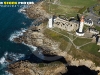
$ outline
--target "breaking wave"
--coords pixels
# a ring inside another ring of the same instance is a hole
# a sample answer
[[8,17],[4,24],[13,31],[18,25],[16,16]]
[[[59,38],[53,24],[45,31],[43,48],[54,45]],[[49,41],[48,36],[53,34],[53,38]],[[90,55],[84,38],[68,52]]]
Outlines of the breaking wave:
[[33,52],[37,50],[37,47],[35,46],[30,45],[26,44],[23,42],[21,43],[29,47],[31,50]]
[[6,72],[2,75],[14,75],[12,74],[7,71],[4,71]]
[[[3,69],[7,68],[7,67],[9,64],[17,61],[25,58],[25,55],[24,54],[16,53],[11,53],[5,52],[4,54],[0,59],[0,72],[3,71]],[[14,75],[4,70],[4,72],[3,73],[2,75],[12,75]],[[10,61],[10,62],[7,61],[11,60]]]
[[24,31],[25,33],[27,29],[24,28],[20,31],[16,31],[13,33],[11,35],[9,39],[10,41],[14,41],[14,38],[18,38],[18,37],[23,35]]
[[24,9],[29,7],[29,5],[23,5],[23,7],[22,7],[17,11],[20,13],[24,14],[26,18],[29,18],[26,14],[25,12],[27,11]]
[[5,51],[4,56],[3,55],[0,59],[0,64],[2,65],[6,65],[7,63],[6,58],[8,54],[8,52],[6,52]]
[[13,61],[17,61],[23,59],[25,56],[25,54],[15,53],[9,53],[7,57],[8,57],[9,60]]
[[13,61],[17,61],[23,59],[25,56],[25,54],[18,53],[14,53],[10,52],[12,53],[5,52],[4,54],[5,55],[0,58],[0,64],[3,65],[8,65],[8,61],[6,59]]
[[45,56],[43,55],[41,50],[38,50],[36,46],[34,46],[26,44],[24,42],[21,44],[23,44],[29,47],[33,54],[39,58],[44,59]]

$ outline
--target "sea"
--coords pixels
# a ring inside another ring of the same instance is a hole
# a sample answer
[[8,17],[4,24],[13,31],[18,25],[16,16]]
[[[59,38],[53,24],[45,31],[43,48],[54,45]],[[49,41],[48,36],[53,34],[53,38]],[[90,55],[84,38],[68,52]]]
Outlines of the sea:
[[[22,31],[23,32],[25,32],[26,29],[31,25],[34,20],[30,19],[24,14],[20,12],[20,8],[21,9],[26,6],[22,6],[20,7],[0,7],[0,75],[13,75],[9,73],[5,70],[5,69],[9,63],[6,61],[7,54],[8,55],[12,55],[14,60],[20,60],[18,59],[23,58],[26,56],[24,55],[30,54],[32,53],[30,49],[33,49],[28,46],[24,44],[21,44],[13,42],[13,38],[20,36],[18,35],[23,35]],[[37,2],[40,0],[21,0],[21,2]],[[19,1],[20,3],[20,0],[6,0],[7,1]],[[3,1],[4,3],[5,0],[0,0],[1,3]]]

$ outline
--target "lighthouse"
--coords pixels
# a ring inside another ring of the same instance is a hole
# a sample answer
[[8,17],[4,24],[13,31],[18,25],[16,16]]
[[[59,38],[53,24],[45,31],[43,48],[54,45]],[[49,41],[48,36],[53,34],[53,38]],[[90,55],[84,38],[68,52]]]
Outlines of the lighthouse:
[[82,16],[80,20],[80,24],[78,30],[76,30],[76,35],[80,36],[84,36],[84,29],[83,31],[84,23],[84,16]]
[[48,27],[51,28],[53,27],[53,17],[50,17],[48,23]]

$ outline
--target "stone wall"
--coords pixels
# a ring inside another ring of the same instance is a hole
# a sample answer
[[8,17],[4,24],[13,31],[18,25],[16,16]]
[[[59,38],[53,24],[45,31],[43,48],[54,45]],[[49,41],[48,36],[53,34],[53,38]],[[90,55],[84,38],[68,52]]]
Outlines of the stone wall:
[[61,18],[58,17],[54,19],[54,27],[57,27],[64,30],[71,31],[76,31],[78,29],[79,25],[79,24],[74,22],[70,22],[66,20],[61,19]]

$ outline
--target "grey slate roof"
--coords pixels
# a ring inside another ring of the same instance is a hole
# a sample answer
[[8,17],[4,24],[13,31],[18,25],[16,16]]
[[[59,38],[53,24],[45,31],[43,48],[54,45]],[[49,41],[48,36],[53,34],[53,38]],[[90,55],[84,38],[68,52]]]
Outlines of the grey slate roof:
[[90,24],[92,23],[92,20],[90,19],[85,19],[84,21]]

